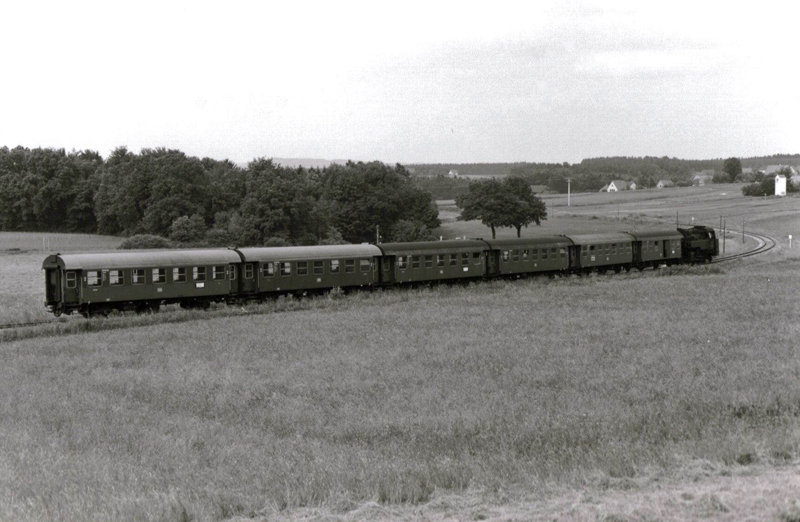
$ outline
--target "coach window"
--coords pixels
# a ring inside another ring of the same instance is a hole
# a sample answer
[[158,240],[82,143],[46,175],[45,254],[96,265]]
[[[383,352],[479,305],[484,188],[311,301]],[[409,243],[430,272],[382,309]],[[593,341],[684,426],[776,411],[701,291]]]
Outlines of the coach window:
[[340,264],[339,260],[331,260],[330,263],[330,273],[334,274],[339,273],[340,268]]
[[548,258],[548,249],[544,248],[542,250],[541,260],[547,260]]
[[131,271],[132,279],[132,284],[137,285],[144,284],[146,275],[144,269],[134,269]]
[[267,262],[262,264],[262,276],[265,277],[271,277],[275,275],[275,263],[273,262]]
[[236,270],[236,266],[232,264],[231,263],[228,267],[229,278],[231,281],[236,280],[236,275],[237,271]]
[[345,272],[348,273],[354,273],[355,271],[355,260],[351,259],[347,259],[346,261],[345,259]]
[[109,270],[109,284],[113,286],[119,286],[124,284],[124,272],[121,270]]
[[74,272],[67,272],[66,275],[66,287],[68,288],[72,288],[72,289],[76,288],[76,273]]
[[403,270],[407,268],[408,264],[407,256],[398,256],[397,259],[397,263],[398,269]]
[[528,261],[529,257],[529,250],[527,249],[523,249],[523,257],[522,255],[523,261]]
[[554,260],[555,259],[557,258],[558,250],[557,248],[551,248],[551,256]]
[[193,267],[193,281],[199,282],[201,281],[205,281],[206,279],[206,267]]
[[313,273],[316,275],[322,275],[324,272],[324,262],[322,261],[314,261],[313,264]]
[[307,261],[298,261],[297,264],[297,275],[300,276],[304,276],[308,274],[308,266]]
[[182,268],[173,268],[173,282],[177,283],[186,281],[186,269],[181,267]]
[[253,267],[252,263],[246,263],[244,266],[244,277],[247,279],[252,279],[253,277]]
[[505,250],[503,251],[502,252],[502,261],[504,262],[508,262],[509,260],[509,251]]
[[611,253],[613,254],[617,254],[617,244],[612,244],[611,247]]
[[450,258],[449,262],[450,266],[456,266],[457,264],[457,254],[450,254]]
[[420,268],[420,257],[415,255],[416,256],[411,256],[411,265],[412,269],[416,269]]
[[224,266],[214,266],[212,269],[212,276],[214,280],[224,280],[225,278],[225,273],[226,267]]
[[560,248],[560,255],[562,259],[566,258],[566,249],[564,248]]
[[519,250],[513,250],[511,251],[512,257],[512,261],[516,261],[515,262],[519,261]]
[[91,287],[98,286],[102,286],[102,280],[101,276],[100,271],[87,271],[87,286]]
[[437,255],[437,265],[438,267],[442,267],[445,266],[445,255],[441,254]]
[[166,269],[162,268],[153,268],[152,271],[152,282],[155,284],[161,284],[166,282]]
[[290,276],[291,274],[291,263],[289,262],[281,262],[280,265],[280,275],[283,276]]
[[431,255],[426,255],[425,258],[425,268],[432,268],[433,264],[433,256]]
[[465,266],[469,264],[469,253],[462,253],[462,265],[466,265]]
[[476,265],[480,265],[481,263],[481,253],[479,252],[474,252],[472,256],[473,258],[473,263]]
[[531,252],[531,257],[533,261],[538,260],[538,249],[533,249]]
[[360,268],[361,272],[369,272],[371,265],[371,261],[368,259],[362,259],[358,262],[360,262]]

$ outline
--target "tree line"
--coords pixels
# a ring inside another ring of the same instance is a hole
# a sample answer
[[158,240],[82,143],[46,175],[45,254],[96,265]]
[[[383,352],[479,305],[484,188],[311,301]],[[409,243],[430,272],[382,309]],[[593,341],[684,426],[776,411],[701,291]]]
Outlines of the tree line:
[[82,232],[129,236],[143,234],[166,237],[183,244],[210,245],[292,245],[374,241],[377,228],[386,241],[407,241],[431,239],[433,229],[439,226],[438,211],[429,193],[415,187],[403,165],[389,166],[379,162],[350,162],[321,169],[288,168],[260,157],[243,168],[229,161],[187,156],[181,151],[162,148],[143,149],[138,154],[118,147],[105,160],[96,152],[1,147],[0,152],[0,230]]

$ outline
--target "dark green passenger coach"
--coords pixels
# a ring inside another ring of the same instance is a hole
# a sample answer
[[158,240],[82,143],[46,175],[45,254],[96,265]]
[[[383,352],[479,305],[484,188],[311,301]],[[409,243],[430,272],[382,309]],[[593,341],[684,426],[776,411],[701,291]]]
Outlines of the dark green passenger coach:
[[378,277],[381,252],[376,246],[368,244],[338,245],[240,248],[236,250],[241,254],[242,295],[265,294],[280,294],[306,292],[317,292],[334,288],[363,287],[373,285]]
[[383,265],[381,271],[381,283],[387,284],[450,280],[481,277],[485,276],[485,252],[488,248],[484,240],[448,240],[442,241],[391,243],[377,245],[383,253]]
[[236,273],[241,260],[236,251],[220,250],[191,250],[147,252],[125,252],[81,254],[55,254],[47,257],[42,266],[46,273],[46,304],[55,315],[77,311],[86,316],[95,313],[107,313],[110,309],[143,311],[156,309],[162,304],[179,303],[187,307],[196,306],[206,307],[212,301],[224,301],[229,296],[238,292]]

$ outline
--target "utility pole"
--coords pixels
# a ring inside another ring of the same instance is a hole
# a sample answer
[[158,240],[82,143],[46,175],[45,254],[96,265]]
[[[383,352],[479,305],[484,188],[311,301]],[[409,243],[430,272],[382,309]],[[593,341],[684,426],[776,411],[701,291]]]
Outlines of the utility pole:
[[678,227],[680,226],[679,217],[679,212],[680,211],[676,210],[676,226]]
[[744,244],[745,240],[745,220],[743,217],[742,230],[742,244]]
[[570,205],[571,187],[571,181],[568,177],[567,179],[568,187],[568,208]]
[[376,244],[379,244],[380,242],[380,236],[379,229],[379,225],[376,225]]
[[723,228],[722,232],[723,236],[723,254],[725,253],[726,239],[726,221],[723,221]]

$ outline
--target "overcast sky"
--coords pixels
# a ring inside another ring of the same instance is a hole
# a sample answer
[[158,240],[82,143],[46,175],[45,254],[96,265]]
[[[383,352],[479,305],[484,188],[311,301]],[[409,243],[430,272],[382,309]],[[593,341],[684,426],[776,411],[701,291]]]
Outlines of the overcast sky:
[[0,145],[96,150],[105,157],[115,148],[169,147],[191,154],[245,163],[256,157],[292,157],[419,162],[578,162],[583,158],[603,156],[666,156],[695,159],[800,152],[799,9],[795,2],[641,2],[619,3],[555,2],[365,2],[27,2],[5,3],[0,41],[3,74],[0,78]]

